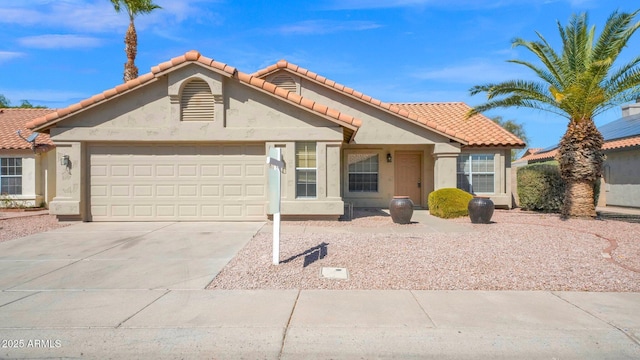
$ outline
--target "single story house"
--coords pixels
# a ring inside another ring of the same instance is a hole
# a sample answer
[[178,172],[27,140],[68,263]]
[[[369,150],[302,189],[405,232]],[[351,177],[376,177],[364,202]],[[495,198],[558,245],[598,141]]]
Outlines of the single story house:
[[[53,160],[55,155],[53,143],[50,139],[48,134],[33,134],[31,130],[25,129],[25,123],[34,118],[44,116],[55,111],[50,109],[0,108],[0,207],[34,207],[49,203],[53,199],[55,191],[55,164]],[[17,134],[19,130],[22,138]],[[28,141],[31,137],[32,141]]]
[[[604,139],[603,149],[606,156],[603,166],[603,175],[598,206],[640,207],[640,102],[622,106],[622,118],[598,127]],[[544,149],[536,149],[526,152],[524,156],[516,161],[513,165],[520,166],[529,164],[554,160],[558,152],[557,146]]]
[[50,212],[66,218],[88,221],[265,220],[268,215],[268,183],[266,155],[272,147],[281,148],[286,166],[283,172],[281,215],[292,216],[337,218],[344,214],[345,202],[356,207],[387,207],[393,195],[409,195],[416,206],[427,207],[427,195],[436,189],[457,186],[492,198],[498,206],[511,207],[510,150],[526,146],[521,140],[482,115],[465,119],[470,107],[463,103],[427,103],[393,104],[383,102],[283,60],[253,74],[242,73],[233,67],[206,57],[195,51],[191,51],[152,68],[151,72],[68,107],[30,121],[27,126],[35,131],[49,133],[56,145],[57,169],[56,196],[51,203]]

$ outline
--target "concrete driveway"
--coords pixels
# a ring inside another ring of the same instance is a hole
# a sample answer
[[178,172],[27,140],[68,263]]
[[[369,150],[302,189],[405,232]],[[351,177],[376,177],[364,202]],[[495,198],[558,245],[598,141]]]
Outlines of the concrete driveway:
[[37,234],[16,240],[0,243],[0,289],[25,291],[135,289],[154,290],[167,289],[172,290],[203,289],[240,249],[251,239],[265,223],[82,223],[44,233]]

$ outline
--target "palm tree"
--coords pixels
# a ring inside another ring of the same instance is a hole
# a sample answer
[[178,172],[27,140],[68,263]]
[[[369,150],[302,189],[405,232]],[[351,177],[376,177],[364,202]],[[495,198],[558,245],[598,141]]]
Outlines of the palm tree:
[[640,97],[640,55],[618,68],[613,67],[621,52],[640,25],[634,19],[638,12],[626,13],[616,11],[610,15],[599,37],[595,38],[595,26],[589,26],[587,13],[574,14],[566,28],[557,22],[562,45],[562,53],[557,53],[539,32],[537,41],[528,41],[518,38],[513,41],[513,47],[524,47],[536,56],[541,65],[521,60],[510,60],[510,62],[525,66],[534,72],[540,81],[515,80],[476,86],[470,89],[470,94],[487,93],[487,102],[472,109],[470,115],[492,109],[504,107],[524,107],[547,111],[568,118],[569,122],[567,129],[559,144],[558,159],[562,178],[567,184],[562,211],[563,217],[595,217],[594,186],[600,177],[604,155],[602,151],[603,139],[593,120],[595,116],[607,110]]
[[138,70],[135,64],[135,58],[137,54],[137,34],[135,29],[134,20],[137,15],[142,14],[147,14],[161,7],[153,3],[153,0],[111,0],[115,10],[119,13],[124,7],[129,15],[130,22],[125,37],[125,52],[127,57],[127,61],[124,65],[124,73],[123,78],[125,82],[134,79],[138,77]]

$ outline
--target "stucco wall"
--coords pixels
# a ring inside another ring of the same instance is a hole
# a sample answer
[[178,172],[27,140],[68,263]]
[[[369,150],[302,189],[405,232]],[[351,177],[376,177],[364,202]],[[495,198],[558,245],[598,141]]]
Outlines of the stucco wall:
[[301,89],[301,96],[308,98],[358,118],[363,122],[355,137],[355,144],[394,144],[423,144],[448,143],[449,139],[417,125],[399,118],[373,106],[317,84],[308,80],[299,78]]
[[[343,128],[336,123],[232,79],[194,65],[173,72],[133,91],[122,95],[74,115],[51,130],[52,138],[58,145],[55,161],[58,165],[65,154],[71,159],[71,168],[57,166],[56,197],[52,200],[51,213],[59,215],[87,219],[86,207],[88,192],[85,186],[88,168],[87,147],[92,143],[155,142],[188,142],[211,143],[223,141],[228,142],[265,142],[265,146],[276,145],[285,147],[285,159],[291,166],[285,176],[284,183],[287,190],[282,209],[282,215],[297,214],[342,215],[343,203],[340,197],[340,149],[343,139]],[[187,77],[195,75],[219,86],[212,86],[213,95],[221,92],[222,102],[215,107],[224,106],[224,111],[216,110],[212,121],[181,121],[179,98],[175,93]],[[295,141],[315,141],[318,146],[318,198],[312,200],[295,198]]]
[[[311,141],[316,140],[342,140],[342,126],[241,83],[235,79],[222,78],[222,93],[225,110],[220,117],[207,121],[184,122],[180,120],[179,105],[169,97],[168,86],[176,81],[174,77],[193,75],[194,70],[189,67],[170,74],[173,81],[167,75],[132,92],[120,96],[86,110],[68,119],[50,131],[55,141],[251,141],[285,141],[295,139]],[[200,78],[210,76],[218,78],[218,74],[202,68]]]
[[607,205],[616,206],[640,207],[640,149],[633,149],[628,151],[606,152],[607,157],[604,165],[605,193]]
[[[355,207],[377,207],[386,208],[394,195],[400,195],[395,193],[396,183],[395,185],[396,177],[394,175],[396,154],[399,152],[406,152],[408,151],[420,153],[422,161],[421,167],[422,171],[421,178],[421,197],[419,205],[423,207],[427,207],[427,195],[434,190],[434,168],[433,145],[424,145],[420,146],[404,145],[397,146],[383,145],[347,145],[343,148],[342,181],[343,185],[342,194],[345,202],[349,202]],[[349,192],[348,179],[348,165],[346,161],[347,155],[355,153],[377,154],[379,159],[378,180],[378,192]],[[392,162],[387,162],[387,154],[392,155]]]
[[[48,173],[50,164],[47,159],[54,151],[43,153],[34,154],[33,150],[3,150],[0,157],[22,158],[22,195],[17,195],[5,196],[8,198],[15,201],[15,205],[29,207],[39,206],[43,203],[48,203],[51,199],[53,195],[53,190],[51,187],[51,177]],[[7,205],[11,205],[11,201],[0,201],[0,207]]]
[[480,194],[483,196],[488,196],[494,202],[495,206],[511,208],[513,204],[512,192],[511,188],[512,184],[510,149],[488,148],[478,147],[480,148],[466,148],[462,150],[463,154],[494,154],[494,193],[490,194]]
[[317,197],[313,198],[296,198],[296,182],[295,141],[287,142],[270,142],[266,143],[267,148],[276,147],[281,149],[283,160],[285,164],[285,169],[282,174],[281,195],[281,214],[284,216],[307,215],[330,216],[338,217],[343,214],[344,204],[340,195],[340,154],[341,142],[316,142],[317,170],[316,176],[317,186]]

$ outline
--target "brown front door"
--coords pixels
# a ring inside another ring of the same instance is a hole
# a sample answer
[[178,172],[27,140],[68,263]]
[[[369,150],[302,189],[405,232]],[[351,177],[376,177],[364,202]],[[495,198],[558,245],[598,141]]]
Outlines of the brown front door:
[[403,152],[397,151],[394,156],[395,170],[394,179],[395,177],[395,196],[409,196],[416,206],[420,206],[422,197],[421,194],[422,178],[422,154],[418,152]]

